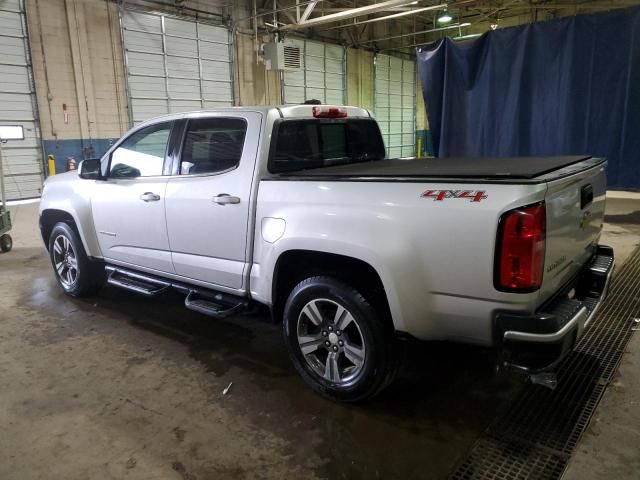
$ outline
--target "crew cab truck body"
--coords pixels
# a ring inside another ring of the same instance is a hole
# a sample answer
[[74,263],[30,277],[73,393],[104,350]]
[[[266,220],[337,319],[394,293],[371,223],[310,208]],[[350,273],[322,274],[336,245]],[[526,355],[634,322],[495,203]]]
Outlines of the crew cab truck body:
[[508,364],[531,372],[549,368],[570,351],[604,297],[614,263],[612,249],[598,245],[604,217],[607,163],[600,158],[572,157],[492,159],[387,159],[379,127],[369,112],[356,107],[302,106],[228,108],[166,116],[135,126],[99,160],[83,161],[79,171],[51,177],[44,185],[39,224],[60,286],[71,295],[89,294],[101,286],[106,274],[108,283],[151,296],[173,287],[186,293],[186,306],[214,317],[225,317],[256,301],[270,307],[275,318],[282,321],[285,340],[296,369],[311,386],[324,395],[341,400],[358,400],[375,394],[390,382],[397,366],[395,340],[400,333],[422,340],[446,340],[502,348]]

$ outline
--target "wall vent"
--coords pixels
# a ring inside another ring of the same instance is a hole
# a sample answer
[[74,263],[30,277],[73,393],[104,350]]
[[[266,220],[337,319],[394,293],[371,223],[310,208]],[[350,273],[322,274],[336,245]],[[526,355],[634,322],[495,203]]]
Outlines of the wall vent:
[[285,45],[283,46],[284,56],[284,65],[285,69],[298,69],[302,68],[301,56],[301,52],[299,46]]
[[298,70],[302,68],[302,53],[300,47],[293,45],[281,43],[268,43],[263,45],[263,52],[267,70]]

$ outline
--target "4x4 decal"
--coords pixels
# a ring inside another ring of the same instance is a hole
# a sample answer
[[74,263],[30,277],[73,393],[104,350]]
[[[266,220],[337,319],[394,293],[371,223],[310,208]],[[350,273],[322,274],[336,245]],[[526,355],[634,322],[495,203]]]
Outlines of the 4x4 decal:
[[473,202],[479,202],[484,199],[489,198],[485,191],[459,190],[427,190],[421,196],[427,198],[432,198],[436,201],[443,201],[444,199],[457,198],[467,199]]

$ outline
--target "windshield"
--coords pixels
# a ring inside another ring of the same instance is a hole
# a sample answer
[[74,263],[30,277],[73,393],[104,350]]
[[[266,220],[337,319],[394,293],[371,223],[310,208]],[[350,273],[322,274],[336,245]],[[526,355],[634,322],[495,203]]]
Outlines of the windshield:
[[385,148],[378,125],[374,120],[362,119],[349,119],[328,121],[316,120],[289,120],[283,121],[278,125],[275,142],[275,149],[272,148],[269,164],[269,170],[273,173],[288,172],[368,161],[385,159]]

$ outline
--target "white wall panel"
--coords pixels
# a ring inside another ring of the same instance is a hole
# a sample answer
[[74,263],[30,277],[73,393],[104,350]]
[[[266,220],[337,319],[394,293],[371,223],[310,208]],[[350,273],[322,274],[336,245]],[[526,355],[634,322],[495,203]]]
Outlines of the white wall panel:
[[134,124],[162,114],[233,105],[233,96],[229,33],[226,28],[173,17],[122,9],[121,13],[127,73],[127,81],[131,111],[131,119]]
[[415,155],[415,120],[416,110],[415,95],[416,77],[415,62],[382,54],[378,54],[376,58],[375,73],[375,94],[374,101],[376,117],[380,124],[387,148],[387,153],[390,158]]
[[289,39],[286,43],[291,43],[300,47],[303,59],[303,66],[302,70],[284,71],[283,76],[283,104],[299,104],[311,99],[317,99],[324,103],[341,105],[345,103],[345,49],[341,46],[308,40],[296,39]]
[[22,0],[2,0],[0,4],[0,125],[18,124],[23,126],[25,141],[9,141],[3,145],[3,165],[7,199],[22,199],[40,196],[43,177],[42,159],[35,93],[33,86],[33,75],[26,34],[24,6]]

